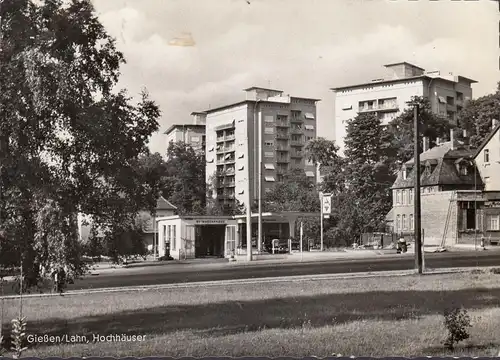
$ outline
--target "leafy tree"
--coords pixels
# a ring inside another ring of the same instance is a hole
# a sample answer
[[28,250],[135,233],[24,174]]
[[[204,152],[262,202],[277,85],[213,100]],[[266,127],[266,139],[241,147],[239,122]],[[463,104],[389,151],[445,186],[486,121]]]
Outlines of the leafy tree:
[[203,153],[195,151],[190,145],[183,142],[170,142],[167,152],[165,187],[162,195],[177,207],[179,214],[205,214],[206,208],[206,198],[207,190],[205,181],[205,167],[206,169],[205,157]]
[[241,203],[238,199],[235,199],[235,202],[231,204],[225,204],[221,202],[214,196],[217,190],[218,181],[216,175],[210,175],[207,183],[206,204],[206,215],[217,216],[225,215],[226,216],[241,215],[246,213],[246,209],[245,205]]
[[418,118],[420,122],[420,128],[422,136],[429,138],[431,146],[434,146],[437,138],[444,138],[449,137],[451,129],[455,127],[450,120],[440,115],[433,113],[428,99],[421,97],[413,97],[408,103],[408,108],[404,110],[401,114],[390,122],[388,127],[389,131],[394,137],[394,141],[393,145],[397,150],[397,163],[398,167],[412,158],[414,154],[414,106],[419,104],[419,109]]
[[[0,9],[2,41],[0,55],[0,195],[0,253],[5,248],[15,256],[8,259],[2,256],[3,266],[11,267],[23,265],[26,286],[35,285],[43,274],[49,272],[51,268],[65,266],[69,268],[67,279],[79,276],[83,271],[77,237],[75,213],[88,213],[96,224],[106,227],[123,219],[119,217],[134,217],[139,209],[153,209],[156,195],[137,168],[137,158],[146,153],[149,136],[158,129],[159,109],[144,90],[139,101],[132,100],[125,91],[117,88],[123,56],[115,47],[115,41],[106,32],[96,15],[90,0],[61,1],[4,0]],[[52,256],[50,249],[60,249],[57,256]],[[46,235],[50,226],[53,235]],[[48,250],[39,252],[40,247]]]
[[486,95],[482,97],[468,101],[465,106],[457,115],[458,122],[461,128],[465,129],[470,137],[471,146],[478,147],[489,134],[491,132],[492,122],[493,119],[500,120],[500,91],[498,87],[495,93]]

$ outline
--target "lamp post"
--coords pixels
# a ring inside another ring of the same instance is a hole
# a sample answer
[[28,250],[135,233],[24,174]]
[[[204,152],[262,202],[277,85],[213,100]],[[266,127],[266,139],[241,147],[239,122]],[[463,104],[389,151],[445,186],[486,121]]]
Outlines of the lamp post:
[[418,105],[415,105],[414,110],[414,152],[415,174],[415,186],[414,190],[415,194],[414,203],[414,211],[415,215],[414,218],[415,240],[415,264],[419,274],[422,274],[422,255],[421,232],[421,207],[420,184],[420,133],[418,117],[419,107]]

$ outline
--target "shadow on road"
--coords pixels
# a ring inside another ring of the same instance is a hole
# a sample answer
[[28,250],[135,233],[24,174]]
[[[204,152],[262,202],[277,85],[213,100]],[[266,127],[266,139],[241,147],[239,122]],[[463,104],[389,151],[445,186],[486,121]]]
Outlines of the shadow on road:
[[257,301],[234,301],[202,305],[149,307],[141,310],[120,312],[102,316],[92,316],[76,318],[70,320],[54,319],[29,323],[28,331],[43,335],[53,335],[76,334],[92,336],[92,334],[162,334],[185,330],[189,330],[201,336],[222,336],[241,332],[256,331],[263,328],[297,328],[307,322],[309,326],[314,327],[367,320],[382,320],[393,321],[409,319],[416,319],[425,315],[442,314],[445,309],[456,306],[479,309],[496,307],[500,306],[500,289],[473,288],[473,289],[441,292],[437,291],[418,291],[370,292],[346,294],[333,294],[317,296],[305,296]]

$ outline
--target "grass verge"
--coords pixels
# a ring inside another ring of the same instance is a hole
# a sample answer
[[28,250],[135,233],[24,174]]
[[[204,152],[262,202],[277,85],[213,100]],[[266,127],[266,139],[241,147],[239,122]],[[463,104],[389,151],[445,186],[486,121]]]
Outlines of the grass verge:
[[[97,356],[193,356],[328,356],[339,353],[345,356],[452,356],[497,356],[500,336],[500,275],[489,273],[462,273],[457,274],[414,276],[391,278],[366,278],[222,286],[218,287],[153,290],[25,299],[23,309],[28,321],[28,335],[46,336],[41,342],[28,344],[29,348],[23,355],[40,357]],[[473,323],[470,339],[450,353],[442,345],[445,335],[442,316],[444,309],[457,306],[468,309]],[[146,337],[144,341],[112,341],[93,343],[93,335],[138,335]],[[7,298],[5,320],[16,317],[16,300]],[[66,343],[72,337],[79,336],[79,343]],[[84,336],[91,342],[81,342]]]

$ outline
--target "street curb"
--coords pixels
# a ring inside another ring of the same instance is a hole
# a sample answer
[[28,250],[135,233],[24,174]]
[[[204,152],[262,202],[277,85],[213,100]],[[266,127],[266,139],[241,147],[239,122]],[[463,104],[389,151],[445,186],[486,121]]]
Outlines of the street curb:
[[[381,277],[399,277],[417,275],[416,270],[404,270],[402,271],[388,271],[361,273],[350,273],[315,275],[305,275],[281,277],[274,277],[251,279],[223,280],[169,284],[159,285],[151,285],[124,287],[104,288],[95,289],[75,290],[64,292],[63,295],[83,295],[99,293],[133,292],[153,290],[176,289],[204,287],[257,284],[268,283],[293,282],[331,280],[338,280]],[[458,273],[465,273],[477,270],[486,270],[498,267],[466,267],[462,268],[457,268],[429,269],[421,275],[436,275]],[[29,298],[61,296],[59,293],[48,293],[44,294],[24,294],[22,298]],[[20,295],[10,295],[2,297],[4,299],[18,299]]]

